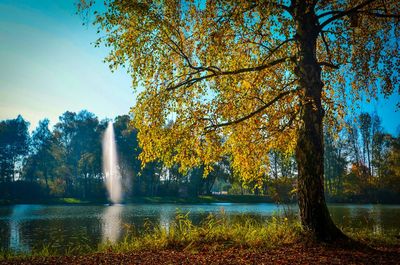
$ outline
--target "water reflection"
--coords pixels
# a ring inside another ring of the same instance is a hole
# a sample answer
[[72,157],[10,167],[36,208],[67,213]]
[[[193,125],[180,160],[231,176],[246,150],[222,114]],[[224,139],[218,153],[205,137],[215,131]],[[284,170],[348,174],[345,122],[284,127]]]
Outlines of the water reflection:
[[394,212],[390,211],[387,206],[379,205],[333,205],[329,207],[329,209],[332,215],[333,219],[337,225],[342,228],[366,228],[371,231],[375,233],[382,233],[388,230],[395,228],[395,229],[400,227],[392,223],[392,219],[390,215],[396,216],[399,214],[398,209]]
[[375,224],[373,226],[373,232],[377,234],[381,234],[383,232],[382,225],[382,210],[381,208],[377,208],[373,210],[375,210],[375,214],[374,218],[375,220]]
[[17,251],[21,251],[25,252],[30,251],[30,247],[25,243],[23,239],[23,235],[21,232],[21,226],[25,218],[33,214],[32,212],[40,208],[39,206],[25,205],[17,205],[13,207],[13,209],[10,218],[9,227],[10,225],[9,248],[12,250]]
[[117,242],[121,235],[122,225],[122,214],[124,207],[123,205],[119,204],[115,204],[107,207],[105,209],[102,216],[102,241],[105,242],[109,242],[113,243]]
[[165,228],[167,232],[169,232],[171,224],[175,216],[174,214],[173,216],[173,212],[165,208],[161,208],[160,212],[159,213],[159,223],[161,227]]

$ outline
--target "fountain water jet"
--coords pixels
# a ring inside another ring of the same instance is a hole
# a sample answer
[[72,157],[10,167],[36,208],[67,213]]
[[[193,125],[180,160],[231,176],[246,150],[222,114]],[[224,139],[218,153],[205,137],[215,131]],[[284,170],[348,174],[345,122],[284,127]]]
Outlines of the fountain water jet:
[[109,198],[112,203],[121,203],[122,194],[121,181],[121,176],[118,165],[118,161],[116,145],[113,124],[111,121],[108,124],[107,128],[103,137],[102,145],[103,153],[103,172],[105,176],[105,180]]

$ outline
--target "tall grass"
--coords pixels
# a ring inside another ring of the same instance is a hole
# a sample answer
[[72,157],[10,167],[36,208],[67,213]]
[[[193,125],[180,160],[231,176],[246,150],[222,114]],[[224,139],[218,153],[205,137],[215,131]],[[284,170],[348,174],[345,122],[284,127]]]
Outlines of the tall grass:
[[223,213],[219,215],[210,215],[199,225],[194,225],[187,214],[178,213],[174,221],[169,226],[155,225],[148,224],[144,232],[134,237],[127,237],[121,242],[115,244],[107,243],[100,246],[100,251],[109,250],[119,252],[148,249],[172,249],[195,250],[205,246],[215,248],[237,247],[252,248],[266,248],[295,242],[300,237],[301,229],[298,222],[289,221],[289,218],[275,216],[268,220],[261,222],[245,216],[234,219],[229,218]]

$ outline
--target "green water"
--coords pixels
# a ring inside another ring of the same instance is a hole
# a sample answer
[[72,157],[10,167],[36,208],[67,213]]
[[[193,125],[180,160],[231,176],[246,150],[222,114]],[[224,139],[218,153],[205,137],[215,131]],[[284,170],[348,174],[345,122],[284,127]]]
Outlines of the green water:
[[[296,206],[282,207],[269,203],[257,204],[214,203],[210,204],[132,204],[108,206],[104,205],[82,205],[70,206],[28,205],[0,206],[0,249],[28,252],[34,249],[46,246],[57,249],[65,250],[79,246],[93,247],[104,241],[118,242],[131,230],[141,231],[145,222],[150,224],[168,226],[175,217],[178,210],[183,213],[190,212],[189,217],[194,223],[198,223],[210,213],[220,215],[222,210],[229,218],[246,215],[259,219],[265,219],[270,217],[274,214],[284,214],[289,208],[294,212],[298,211]],[[345,204],[333,204],[328,206],[335,222],[339,227],[352,228],[367,228],[375,232],[383,232],[395,229],[400,231],[400,205],[367,205]]]

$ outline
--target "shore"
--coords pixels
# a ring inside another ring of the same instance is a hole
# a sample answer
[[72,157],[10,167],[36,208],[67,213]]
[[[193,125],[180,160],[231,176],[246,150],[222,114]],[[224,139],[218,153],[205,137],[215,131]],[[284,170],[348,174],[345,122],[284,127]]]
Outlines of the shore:
[[[274,202],[271,198],[266,196],[244,195],[204,195],[206,196],[188,197],[158,196],[142,196],[132,197],[125,200],[124,203],[158,203],[191,204],[214,203],[272,203]],[[0,200],[0,205],[29,204],[61,205],[96,205],[107,204],[110,202],[103,199],[93,200],[89,200],[74,198],[51,198],[49,199],[45,199],[25,201],[17,200]]]
[[296,243],[277,248],[262,250],[243,248],[229,248],[221,250],[216,250],[211,246],[207,246],[200,250],[190,251],[169,249],[163,250],[148,250],[119,253],[111,252],[104,252],[87,255],[77,256],[41,257],[4,260],[0,261],[1,265],[16,264],[191,264],[291,264],[375,264],[398,264],[400,257],[400,246],[382,247],[371,248],[367,247],[363,248],[352,248],[328,245],[316,244],[309,245],[300,243]]
[[[193,197],[165,196],[133,196],[124,200],[123,203],[141,203],[158,204],[162,203],[185,204],[221,203],[277,203],[271,197],[262,195],[202,195]],[[5,205],[28,204],[60,205],[96,205],[109,204],[108,199],[90,199],[70,198],[53,198],[30,200],[4,199],[0,199],[0,206]],[[327,198],[327,203],[336,204],[336,203],[343,204],[399,204],[399,202],[395,201],[391,203],[372,201],[374,202],[366,201],[342,200],[331,198]],[[297,199],[293,198],[280,202],[281,203],[286,204],[297,203]]]

